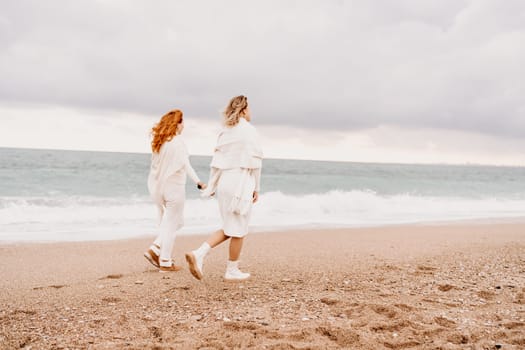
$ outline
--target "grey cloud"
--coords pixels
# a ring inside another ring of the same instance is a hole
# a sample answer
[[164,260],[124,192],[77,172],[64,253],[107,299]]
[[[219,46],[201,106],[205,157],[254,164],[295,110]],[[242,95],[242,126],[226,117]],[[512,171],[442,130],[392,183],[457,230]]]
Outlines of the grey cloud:
[[173,106],[182,107],[189,116],[213,118],[232,95],[242,93],[249,96],[253,111],[260,123],[342,130],[388,125],[469,130],[498,135],[525,136],[525,88],[523,83],[525,54],[525,3],[520,0],[421,1],[417,0],[387,1],[229,1],[223,2],[203,1],[105,1],[20,1],[4,3],[0,21],[0,103],[54,104],[89,109],[129,111],[150,114],[155,118]]

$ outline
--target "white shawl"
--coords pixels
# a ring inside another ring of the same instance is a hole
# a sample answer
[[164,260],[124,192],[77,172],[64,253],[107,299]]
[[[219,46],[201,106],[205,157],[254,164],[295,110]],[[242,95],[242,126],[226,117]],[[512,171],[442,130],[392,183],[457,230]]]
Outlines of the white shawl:
[[148,178],[148,190],[159,211],[159,220],[163,216],[165,202],[164,204],[163,194],[166,182],[169,177],[185,166],[186,157],[189,157],[186,147],[180,136],[175,136],[172,140],[165,142],[161,147],[158,153],[152,153],[150,172]]
[[261,168],[263,155],[258,134],[255,128],[247,121],[242,117],[238,124],[233,127],[225,127],[219,135],[213,158],[210,166],[211,172],[208,186],[201,196],[209,197],[215,193],[219,179],[223,170],[228,169],[242,169],[243,173],[240,181],[229,209],[234,213],[244,215],[249,209],[253,194],[245,185],[247,179],[251,174],[253,170]]

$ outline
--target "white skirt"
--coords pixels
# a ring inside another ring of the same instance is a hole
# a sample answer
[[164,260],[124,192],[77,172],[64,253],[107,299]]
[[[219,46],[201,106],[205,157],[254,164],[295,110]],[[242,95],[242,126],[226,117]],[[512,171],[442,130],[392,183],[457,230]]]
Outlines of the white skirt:
[[[217,189],[217,199],[222,220],[222,228],[226,236],[233,237],[244,237],[248,232],[248,227],[251,214],[251,210],[253,203],[251,203],[248,212],[243,215],[233,213],[230,208],[234,195],[241,180],[242,170],[240,169],[230,169],[226,170],[223,170],[218,182]],[[252,174],[247,180],[245,185],[251,194],[255,189],[255,178]]]

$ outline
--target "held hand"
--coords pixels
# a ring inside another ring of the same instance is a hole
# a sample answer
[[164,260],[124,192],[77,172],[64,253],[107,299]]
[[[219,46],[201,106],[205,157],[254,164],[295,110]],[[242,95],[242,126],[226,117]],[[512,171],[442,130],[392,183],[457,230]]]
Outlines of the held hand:
[[207,185],[204,183],[200,182],[199,181],[197,185],[198,189],[203,190],[207,188]]
[[259,193],[256,191],[254,191],[253,194],[253,203],[256,203],[258,201]]

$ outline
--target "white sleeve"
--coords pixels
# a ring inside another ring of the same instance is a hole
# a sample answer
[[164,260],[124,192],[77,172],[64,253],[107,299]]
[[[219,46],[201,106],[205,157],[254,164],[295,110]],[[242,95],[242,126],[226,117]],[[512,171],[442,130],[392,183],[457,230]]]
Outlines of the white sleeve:
[[187,174],[196,184],[200,182],[200,180],[190,163],[189,156],[187,156],[185,162],[185,169]]
[[260,192],[260,186],[261,172],[261,168],[256,168],[258,169],[254,169],[255,183],[255,190],[256,192]]

